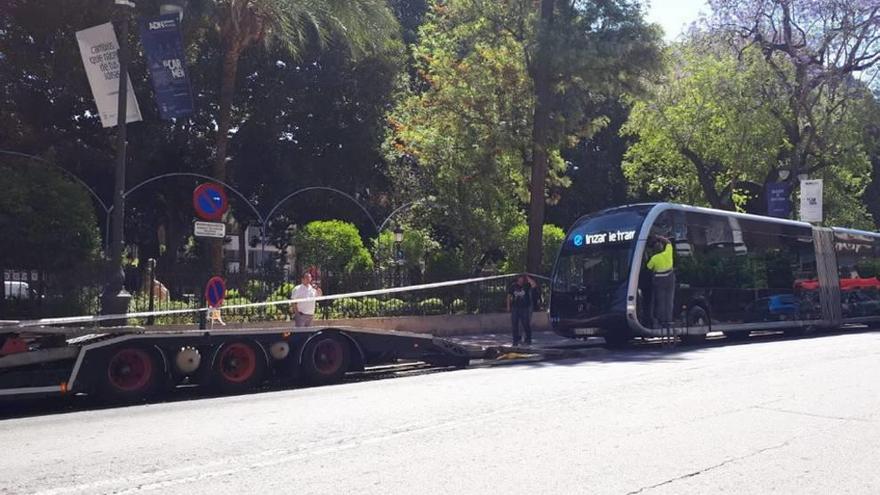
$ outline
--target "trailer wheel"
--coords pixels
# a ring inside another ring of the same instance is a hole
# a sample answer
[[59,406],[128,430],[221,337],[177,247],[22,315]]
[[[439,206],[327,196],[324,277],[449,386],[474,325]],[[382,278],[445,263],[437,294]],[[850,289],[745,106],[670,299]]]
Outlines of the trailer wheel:
[[160,368],[152,352],[138,347],[122,347],[110,351],[107,355],[101,382],[101,389],[106,399],[115,402],[129,402],[139,400],[147,397],[156,391],[160,374]]
[[316,384],[329,384],[338,382],[348,370],[351,359],[351,349],[348,342],[338,335],[331,332],[314,337],[305,347],[302,358],[302,367],[305,375],[310,382]]
[[260,351],[250,343],[238,341],[223,345],[217,354],[213,369],[212,384],[223,393],[237,393],[246,391],[258,385],[262,380],[265,364],[260,355]]

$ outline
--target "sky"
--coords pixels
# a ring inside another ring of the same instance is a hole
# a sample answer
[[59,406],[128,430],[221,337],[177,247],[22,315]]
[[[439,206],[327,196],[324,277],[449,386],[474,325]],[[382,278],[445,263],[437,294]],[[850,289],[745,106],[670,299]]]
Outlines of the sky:
[[690,23],[696,20],[701,12],[708,13],[709,10],[705,0],[650,0],[650,4],[648,10],[648,19],[650,22],[660,24],[664,31],[666,41],[673,41],[679,36]]

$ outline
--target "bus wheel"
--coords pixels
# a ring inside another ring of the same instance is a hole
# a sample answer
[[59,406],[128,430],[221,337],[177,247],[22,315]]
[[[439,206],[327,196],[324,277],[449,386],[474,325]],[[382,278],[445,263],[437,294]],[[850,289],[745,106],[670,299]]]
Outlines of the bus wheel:
[[314,384],[329,384],[338,382],[348,370],[351,357],[351,350],[348,342],[342,337],[334,333],[326,333],[315,336],[304,348],[302,359],[302,365],[303,371],[308,381]]
[[213,369],[212,384],[223,393],[240,393],[257,386],[262,380],[265,363],[261,356],[261,352],[250,343],[238,341],[223,345],[217,355]]
[[102,397],[112,402],[130,402],[144,399],[157,390],[160,374],[160,368],[152,352],[138,347],[121,347],[110,351],[106,356],[107,357],[102,375],[101,386]]
[[[707,313],[702,307],[694,306],[688,311],[687,318],[688,327],[706,327],[709,323],[709,319]],[[701,344],[705,342],[707,336],[704,332],[697,334],[686,334],[682,335],[682,342],[691,345]]]

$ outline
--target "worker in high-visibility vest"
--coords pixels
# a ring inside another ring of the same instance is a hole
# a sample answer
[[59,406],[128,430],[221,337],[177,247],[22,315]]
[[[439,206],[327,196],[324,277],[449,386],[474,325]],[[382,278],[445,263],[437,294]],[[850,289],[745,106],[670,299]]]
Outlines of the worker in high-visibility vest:
[[652,273],[652,302],[651,311],[654,328],[668,328],[672,321],[675,290],[674,253],[672,243],[667,239],[661,236],[652,236],[649,240],[649,250],[653,253],[649,258],[646,266]]

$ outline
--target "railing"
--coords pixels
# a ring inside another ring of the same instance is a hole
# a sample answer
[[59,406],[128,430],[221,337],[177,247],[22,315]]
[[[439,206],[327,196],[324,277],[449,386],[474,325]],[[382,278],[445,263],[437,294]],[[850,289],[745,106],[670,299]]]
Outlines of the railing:
[[[382,317],[493,313],[505,310],[508,279],[495,279],[456,286],[409,291],[370,297],[345,298],[318,302],[316,318],[320,320]],[[35,284],[34,298],[0,300],[0,319],[22,319],[99,314],[103,268],[95,266],[73,272],[26,280]],[[146,267],[128,269],[125,283],[132,296],[128,311],[137,312],[194,309],[204,307],[203,292],[206,279],[205,270],[195,266],[179,265],[172,271],[159,272],[150,290],[151,277]],[[243,274],[227,275],[227,296],[224,307],[267,301],[282,301],[290,298],[293,286],[288,274],[264,272],[260,278]],[[326,273],[322,277],[326,295],[363,291],[426,282],[414,274],[403,276],[393,269],[356,276]],[[224,322],[284,321],[290,319],[290,309],[286,303],[274,305],[229,309],[221,311]],[[130,323],[142,325],[198,324],[201,314],[194,311],[187,313],[140,318]]]

